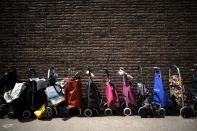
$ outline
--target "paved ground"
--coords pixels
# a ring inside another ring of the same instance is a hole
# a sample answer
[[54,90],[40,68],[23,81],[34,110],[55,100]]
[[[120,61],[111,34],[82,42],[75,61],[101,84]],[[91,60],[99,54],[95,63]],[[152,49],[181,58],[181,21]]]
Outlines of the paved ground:
[[36,120],[20,121],[16,119],[10,120],[12,119],[0,119],[0,131],[54,131],[87,131],[126,131],[124,130],[131,131],[155,131],[153,130],[162,131],[197,131],[197,118],[188,119],[184,119],[180,117],[176,116],[168,116],[165,118],[147,118],[141,119],[140,117],[136,116],[127,117],[119,116],[111,116],[109,117],[91,117],[93,118],[76,117],[61,119],[63,118],[54,118],[51,120],[44,121],[42,120]]

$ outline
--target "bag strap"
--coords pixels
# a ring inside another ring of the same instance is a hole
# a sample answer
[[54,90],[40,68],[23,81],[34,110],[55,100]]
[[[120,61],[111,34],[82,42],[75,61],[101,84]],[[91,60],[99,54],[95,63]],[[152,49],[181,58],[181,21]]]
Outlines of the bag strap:
[[[60,91],[59,93],[55,86],[56,86],[58,85],[55,85],[53,86],[55,90],[58,94],[59,96],[63,96],[62,89],[60,87]],[[58,86],[58,87],[59,87],[60,86]]]

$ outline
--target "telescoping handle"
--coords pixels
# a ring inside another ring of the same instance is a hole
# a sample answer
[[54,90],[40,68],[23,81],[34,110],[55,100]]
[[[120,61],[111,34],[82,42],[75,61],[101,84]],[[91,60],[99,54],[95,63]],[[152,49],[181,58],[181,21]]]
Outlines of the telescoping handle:
[[143,80],[143,70],[141,65],[139,65],[138,68],[139,73],[138,76],[143,84],[144,81]]
[[123,67],[120,67],[118,73],[119,75],[123,76],[124,79],[125,76],[131,79],[133,79],[133,76],[130,75],[126,72],[125,71]]
[[54,77],[56,77],[57,79],[58,75],[56,72],[54,67],[50,67],[48,70],[47,78]]
[[106,68],[105,71],[105,72],[107,76],[107,79],[109,79],[109,72]]
[[140,72],[141,75],[142,73],[142,66],[140,65],[139,64],[138,69]]
[[193,76],[192,74],[194,80],[195,77],[196,79],[197,73],[197,64],[193,64],[192,69],[191,69]]
[[93,78],[94,76],[94,75],[91,71],[89,67],[87,67],[86,74],[87,76],[88,74],[89,78]]
[[160,71],[160,68],[158,67],[153,67],[155,70]]
[[29,78],[35,77],[36,76],[36,72],[35,69],[31,68],[28,69]]
[[50,72],[51,72],[49,68],[48,71],[47,76],[48,80],[50,76]]
[[181,80],[181,75],[179,67],[175,65],[171,65],[169,69],[169,78],[172,74],[172,70],[175,69],[177,70],[177,72],[179,80]]
[[91,77],[91,71],[89,66],[87,66],[87,72],[89,77]]
[[155,73],[160,74],[161,74],[160,68],[158,67],[153,67],[155,71]]

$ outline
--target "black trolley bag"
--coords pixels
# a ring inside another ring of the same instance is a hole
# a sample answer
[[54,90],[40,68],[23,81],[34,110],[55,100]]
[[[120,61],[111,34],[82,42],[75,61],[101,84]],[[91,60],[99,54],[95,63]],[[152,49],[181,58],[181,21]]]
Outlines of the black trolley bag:
[[138,115],[142,118],[146,118],[151,116],[151,117],[153,116],[153,112],[152,110],[153,108],[151,104],[151,95],[150,90],[146,87],[143,76],[143,70],[142,66],[138,66],[139,73],[138,74],[139,80],[137,84],[137,88],[138,100],[139,109],[138,110]]
[[35,117],[33,112],[37,109],[43,104],[47,101],[47,97],[44,91],[47,86],[49,83],[47,80],[43,79],[35,78],[36,74],[35,70],[30,68],[29,71],[29,79],[26,83],[25,85],[26,87],[17,100],[14,101],[12,105],[13,105],[15,112],[15,117],[29,119],[27,118]]
[[17,82],[17,72],[15,67],[11,67],[11,68],[6,71],[6,72],[1,75],[0,76],[0,118],[2,118],[6,115],[11,111],[12,111],[12,108],[10,104],[6,103],[5,99],[3,97],[4,93],[14,88],[15,83]]
[[86,88],[87,94],[86,98],[85,105],[86,106],[84,112],[84,116],[89,117],[93,116],[94,115],[98,115],[100,111],[100,107],[102,100],[101,102],[101,97],[100,92],[99,92],[96,84],[93,80],[92,78],[92,74],[90,70],[90,68],[88,68],[87,73],[89,77],[87,83]]
[[[13,89],[14,86],[17,81],[17,72],[15,67],[10,67],[12,68],[8,69],[8,71],[1,75],[0,76],[0,95],[3,96],[5,92],[7,92],[9,90]],[[0,100],[1,102],[2,100],[2,96]]]

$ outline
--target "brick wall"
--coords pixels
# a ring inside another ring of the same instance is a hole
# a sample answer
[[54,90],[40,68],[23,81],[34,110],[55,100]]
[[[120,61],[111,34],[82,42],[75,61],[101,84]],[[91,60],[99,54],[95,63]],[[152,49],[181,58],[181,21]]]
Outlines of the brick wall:
[[[48,67],[53,66],[56,68],[60,76],[63,77],[67,69],[70,65],[74,65],[83,70],[88,64],[92,69],[95,74],[95,78],[102,93],[104,82],[103,67],[108,68],[115,84],[121,89],[121,78],[116,74],[120,66],[125,67],[128,72],[135,77],[134,81],[137,81],[137,66],[141,65],[145,67],[144,72],[145,81],[151,88],[153,80],[153,66],[157,66],[161,67],[166,87],[168,79],[168,68],[170,64],[177,64],[181,69],[185,84],[189,86],[191,75],[190,69],[193,63],[197,63],[197,3],[193,0],[102,0],[41,0],[0,0],[0,72],[4,71],[9,67],[13,65],[17,67],[20,79],[27,79],[27,65],[30,65],[37,70],[39,77],[46,77]],[[85,78],[82,80],[85,82]]]

